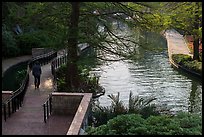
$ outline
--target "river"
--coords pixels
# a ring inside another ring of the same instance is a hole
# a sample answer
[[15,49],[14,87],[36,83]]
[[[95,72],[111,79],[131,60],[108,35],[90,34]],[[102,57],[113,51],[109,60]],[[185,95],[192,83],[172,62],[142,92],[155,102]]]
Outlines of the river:
[[101,106],[111,106],[111,99],[107,95],[111,94],[116,95],[119,91],[120,95],[120,99],[125,103],[123,104],[128,105],[129,95],[130,91],[132,91],[133,95],[138,96],[144,98],[156,97],[156,99],[152,102],[158,106],[168,109],[171,113],[175,113],[179,111],[185,111],[202,114],[202,84],[201,80],[194,77],[189,74],[184,73],[177,70],[173,68],[169,62],[168,58],[167,47],[165,39],[161,36],[154,37],[151,33],[146,40],[155,41],[158,50],[147,50],[142,47],[138,47],[138,52],[137,54],[138,58],[133,61],[121,61],[105,63],[96,67],[94,70],[98,70],[99,80],[99,84],[105,88],[105,95],[101,96],[98,100]]

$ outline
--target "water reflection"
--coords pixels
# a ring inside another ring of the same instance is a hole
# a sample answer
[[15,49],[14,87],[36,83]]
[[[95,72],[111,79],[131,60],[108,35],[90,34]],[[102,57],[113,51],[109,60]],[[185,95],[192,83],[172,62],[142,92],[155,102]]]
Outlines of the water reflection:
[[201,113],[202,107],[202,96],[201,89],[199,89],[200,87],[198,83],[194,81],[192,81],[191,88],[191,90],[189,100],[189,106],[188,111],[191,112],[197,113]]
[[[111,104],[111,100],[106,95],[112,94],[116,95],[120,91],[120,99],[128,106],[129,92],[132,91],[133,95],[137,95],[146,98],[155,97],[157,98],[153,103],[164,108],[168,109],[170,112],[175,113],[179,111],[186,111],[198,113],[201,113],[202,107],[202,85],[199,81],[194,79],[190,74],[185,74],[181,73],[173,68],[169,62],[167,51],[167,47],[166,42],[162,37],[155,36],[151,36],[148,40],[153,42],[149,45],[148,44],[148,49],[143,47],[138,47],[137,53],[134,61],[125,61],[111,62],[111,63],[98,66],[97,70],[103,70],[99,72],[100,77],[99,82],[105,89],[106,91],[105,95],[99,98],[100,105],[104,106],[108,106]],[[152,47],[157,50],[149,50]],[[145,35],[150,35],[149,33]]]

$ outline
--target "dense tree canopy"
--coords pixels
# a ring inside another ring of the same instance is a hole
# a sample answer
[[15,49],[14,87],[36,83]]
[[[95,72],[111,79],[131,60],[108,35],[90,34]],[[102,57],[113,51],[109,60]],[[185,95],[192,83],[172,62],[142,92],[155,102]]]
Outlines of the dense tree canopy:
[[[115,60],[127,58],[134,54],[137,46],[141,46],[139,42],[132,35],[121,36],[118,32],[120,25],[126,25],[133,30],[139,29],[143,31],[154,31],[158,32],[173,27],[182,30],[186,33],[189,33],[195,36],[195,47],[197,47],[196,43],[198,38],[202,37],[201,32],[202,28],[201,19],[202,21],[201,10],[202,12],[201,2],[143,2],[67,2],[2,2],[2,18],[4,34],[2,47],[5,51],[9,49],[12,44],[12,49],[18,48],[23,49],[32,41],[33,41],[29,48],[36,47],[51,47],[56,49],[67,48],[70,54],[68,61],[73,63],[68,73],[72,72],[74,67],[76,69],[74,75],[69,78],[67,78],[67,82],[71,84],[68,80],[74,77],[77,77],[77,67],[75,62],[77,62],[77,44],[82,43],[87,43],[97,51],[97,58],[104,60]],[[19,25],[24,35],[19,36],[13,35],[11,32],[16,25]],[[195,52],[195,60],[197,56],[197,52]],[[12,41],[10,45],[7,41]],[[134,32],[138,33],[140,32],[136,31]]]
[[168,24],[167,26],[178,30],[184,34],[182,35],[193,35],[194,39],[194,46],[193,59],[198,60],[199,60],[199,40],[203,39],[202,38],[202,2],[164,2],[166,3],[161,3],[161,7],[162,6],[160,10],[162,14],[161,15],[165,17],[166,15],[166,21],[168,21],[164,24]]

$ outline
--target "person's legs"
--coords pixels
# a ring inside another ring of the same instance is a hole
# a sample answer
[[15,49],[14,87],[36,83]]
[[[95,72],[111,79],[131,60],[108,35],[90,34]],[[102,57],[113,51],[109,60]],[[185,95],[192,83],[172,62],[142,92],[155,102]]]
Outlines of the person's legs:
[[37,88],[39,88],[40,82],[40,76],[37,76]]
[[36,76],[34,76],[34,80],[35,90],[37,88],[37,84],[38,80]]

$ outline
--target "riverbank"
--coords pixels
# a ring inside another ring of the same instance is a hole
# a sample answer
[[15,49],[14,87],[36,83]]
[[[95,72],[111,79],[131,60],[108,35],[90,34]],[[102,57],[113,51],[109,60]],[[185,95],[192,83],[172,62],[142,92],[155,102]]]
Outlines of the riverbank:
[[114,94],[112,95],[117,95],[118,91],[120,94],[120,98],[127,107],[129,104],[128,100],[130,90],[134,95],[145,98],[154,97],[158,98],[154,102],[157,107],[165,110],[169,110],[170,113],[174,114],[180,111],[187,111],[195,113],[202,113],[202,84],[198,79],[193,77],[190,73],[186,73],[181,70],[179,71],[173,68],[169,61],[167,46],[167,42],[165,38],[158,34],[160,36],[153,36],[157,34],[150,34],[152,35],[147,35],[147,39],[152,42],[155,42],[155,44],[159,50],[146,50],[142,47],[138,46],[136,50],[138,52],[136,56],[137,60],[129,62],[117,61],[119,62],[109,62],[109,64],[101,64],[96,67],[93,71],[99,76],[99,84],[105,88],[105,92],[104,96],[101,96],[98,101],[100,105],[105,107],[111,105],[111,101],[107,95]]
[[197,77],[201,78],[202,76],[202,74],[198,73],[193,70],[188,68],[182,64],[176,62],[172,57],[172,55],[177,54],[182,54],[190,56],[192,59],[193,55],[188,47],[188,46],[184,37],[175,30],[173,29],[172,29],[170,30],[165,31],[164,35],[167,41],[168,50],[169,60],[173,67],[178,68],[176,69],[180,69],[188,73],[190,73]]

